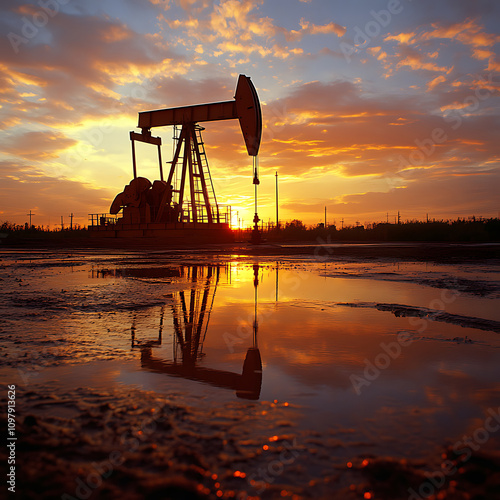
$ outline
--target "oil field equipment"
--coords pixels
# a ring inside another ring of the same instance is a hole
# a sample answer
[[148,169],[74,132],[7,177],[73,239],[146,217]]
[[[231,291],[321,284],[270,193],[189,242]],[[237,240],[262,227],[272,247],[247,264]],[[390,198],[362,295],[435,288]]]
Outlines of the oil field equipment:
[[[201,229],[205,235],[215,236],[214,232],[229,234],[229,218],[227,213],[223,213],[218,205],[201,133],[204,129],[199,123],[223,120],[238,119],[249,156],[254,156],[253,167],[253,182],[255,186],[255,225],[253,239],[258,238],[257,194],[258,176],[257,157],[261,140],[262,128],[261,108],[256,89],[248,76],[239,75],[234,100],[139,112],[138,125],[142,132],[130,132],[132,148],[133,178],[123,191],[116,196],[110,207],[110,214],[92,214],[89,229],[98,236],[127,237],[198,237]],[[160,179],[151,182],[148,178],[138,176],[135,149],[135,141],[157,145]],[[168,175],[164,178],[161,154],[161,138],[152,136],[151,128],[174,125],[174,151]]]

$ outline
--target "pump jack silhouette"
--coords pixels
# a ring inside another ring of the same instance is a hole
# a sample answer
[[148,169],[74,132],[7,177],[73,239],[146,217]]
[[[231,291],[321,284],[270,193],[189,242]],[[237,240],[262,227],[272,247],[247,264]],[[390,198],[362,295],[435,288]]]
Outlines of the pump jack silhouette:
[[219,387],[234,390],[237,397],[252,400],[259,400],[262,381],[262,365],[260,353],[257,343],[257,307],[258,265],[254,266],[255,312],[252,347],[248,348],[243,365],[242,374],[200,366],[197,364],[203,356],[203,344],[207,333],[210,316],[220,275],[220,266],[184,266],[180,274],[192,282],[189,292],[181,291],[170,294],[174,334],[174,358],[172,362],[153,356],[153,348],[161,346],[164,323],[164,307],[161,312],[158,339],[150,341],[140,341],[136,339],[136,326],[134,322],[131,329],[132,337],[132,348],[139,348],[141,352],[141,367],[150,371],[202,382]]

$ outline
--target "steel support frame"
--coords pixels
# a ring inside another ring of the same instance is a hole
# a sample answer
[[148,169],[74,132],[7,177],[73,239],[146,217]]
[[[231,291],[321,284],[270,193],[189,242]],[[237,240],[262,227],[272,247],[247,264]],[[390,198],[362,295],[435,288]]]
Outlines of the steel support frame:
[[203,170],[200,148],[196,135],[195,123],[189,122],[183,124],[180,133],[169,172],[167,183],[171,185],[175,172],[179,167],[179,160],[182,152],[182,166],[179,189],[174,191],[174,195],[178,193],[177,202],[181,210],[184,200],[184,194],[186,186],[186,179],[189,183],[190,201],[192,216],[192,221],[196,223],[202,221],[199,221],[198,207],[196,203],[196,197],[195,178],[198,177],[200,181],[204,207],[205,207],[209,224],[213,222],[212,211],[208,193],[207,186]]

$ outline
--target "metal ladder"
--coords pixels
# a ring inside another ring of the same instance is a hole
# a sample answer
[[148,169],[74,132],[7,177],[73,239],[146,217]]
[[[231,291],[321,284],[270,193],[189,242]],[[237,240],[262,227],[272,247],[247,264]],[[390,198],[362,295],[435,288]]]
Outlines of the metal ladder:
[[204,181],[208,200],[212,214],[212,220],[215,222],[219,222],[219,211],[214,188],[207,157],[201,132],[205,129],[199,125],[195,125],[196,141],[198,145],[199,157],[202,164],[198,165],[198,157],[195,150],[196,148],[195,144],[192,144],[193,150],[194,169],[195,173],[195,193],[196,197],[195,201],[198,206],[204,208],[202,219],[203,222],[208,222],[208,216],[205,205],[203,193],[203,183]]

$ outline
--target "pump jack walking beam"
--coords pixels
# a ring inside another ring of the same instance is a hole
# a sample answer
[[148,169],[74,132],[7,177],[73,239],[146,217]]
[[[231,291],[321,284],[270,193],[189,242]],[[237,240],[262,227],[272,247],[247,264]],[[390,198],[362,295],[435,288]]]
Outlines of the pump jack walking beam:
[[234,100],[204,104],[139,112],[138,127],[142,129],[142,136],[150,136],[150,129],[154,127],[192,123],[233,119],[238,119],[244,138],[249,155],[254,156],[258,154],[261,139],[262,127],[262,118],[260,104],[256,90],[249,77],[240,74],[238,81]]

